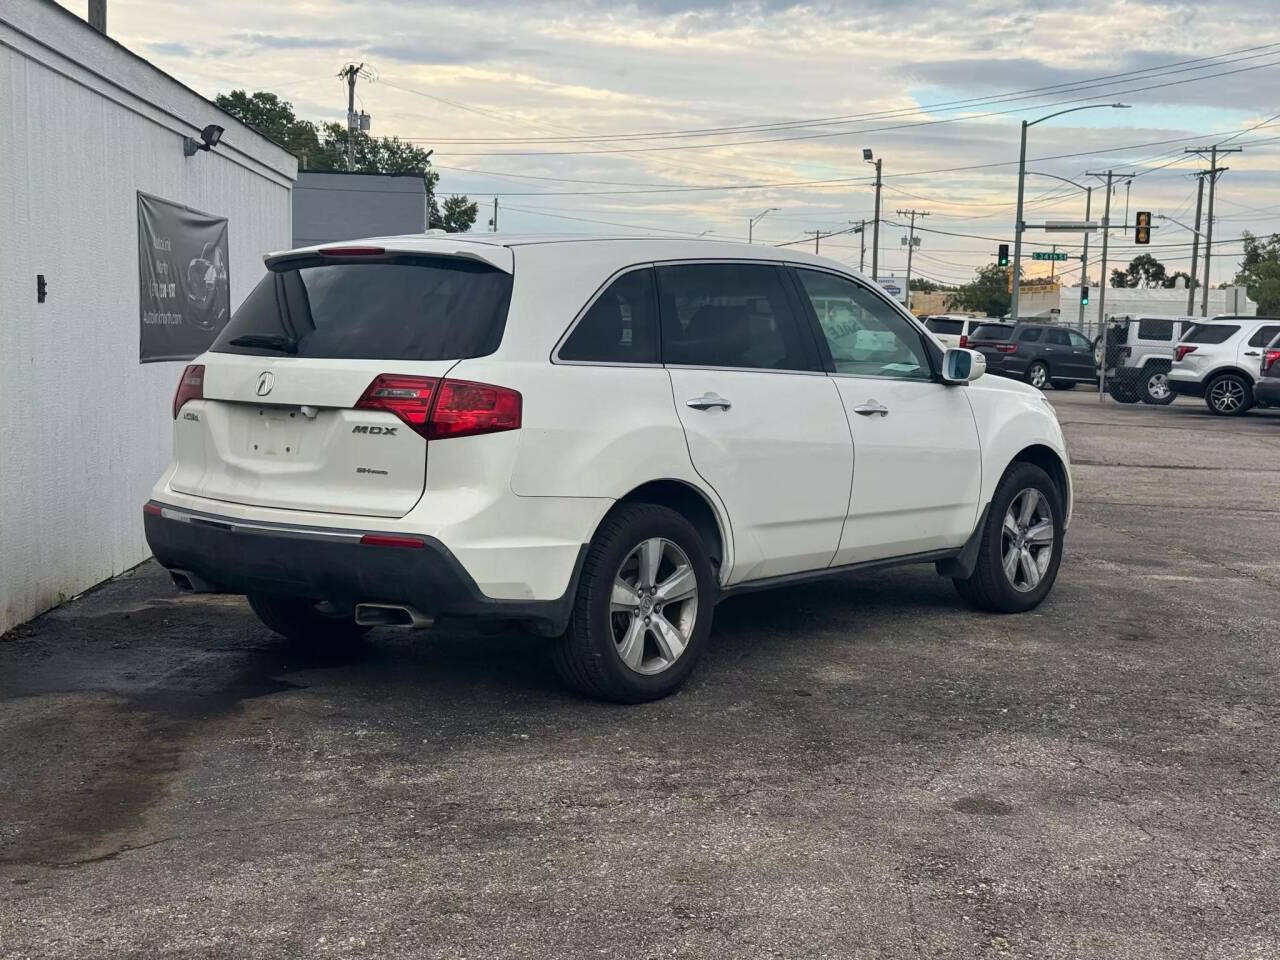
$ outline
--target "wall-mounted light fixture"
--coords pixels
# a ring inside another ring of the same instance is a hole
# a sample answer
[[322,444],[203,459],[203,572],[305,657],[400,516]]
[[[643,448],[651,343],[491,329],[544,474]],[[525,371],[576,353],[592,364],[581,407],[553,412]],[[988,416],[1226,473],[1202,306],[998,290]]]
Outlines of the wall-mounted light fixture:
[[217,146],[225,129],[217,124],[210,124],[200,132],[200,142],[189,136],[183,137],[183,152],[185,157],[194,156],[199,150],[207,151]]

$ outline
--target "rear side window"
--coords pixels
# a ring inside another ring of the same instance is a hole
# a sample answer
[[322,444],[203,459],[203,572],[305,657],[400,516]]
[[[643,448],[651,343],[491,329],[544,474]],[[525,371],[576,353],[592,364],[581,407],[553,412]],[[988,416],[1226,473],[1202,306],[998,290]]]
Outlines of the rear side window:
[[1019,342],[1038,342],[1041,338],[1042,330],[1039,328],[1028,328],[1019,331],[1017,338]]
[[979,324],[970,334],[970,340],[1007,340],[1012,330],[1012,326],[1005,324]]
[[1166,319],[1141,318],[1138,325],[1138,336],[1141,340],[1164,341],[1172,341],[1174,328],[1174,321]]
[[448,360],[488,355],[497,349],[504,331],[512,288],[512,276],[485,264],[454,258],[395,257],[368,262],[333,262],[318,258],[287,261],[270,270],[239,308],[211,347],[214,352],[269,356],[289,355],[333,359]]
[[963,334],[964,320],[938,317],[930,317],[925,322],[926,328],[935,333],[951,335],[952,334]]
[[1225,324],[1194,324],[1182,338],[1182,342],[1197,344],[1220,344],[1231,338],[1241,328],[1237,325]]
[[1269,325],[1260,328],[1248,342],[1248,345],[1254,347],[1267,346],[1280,332],[1280,325]]
[[590,307],[559,350],[558,359],[565,361],[610,363],[658,363],[658,310],[656,289],[652,267],[630,271],[615,279]]
[[812,370],[817,368],[793,307],[780,269],[768,264],[701,263],[660,266],[656,269],[661,302],[662,358],[668,364],[784,370]]

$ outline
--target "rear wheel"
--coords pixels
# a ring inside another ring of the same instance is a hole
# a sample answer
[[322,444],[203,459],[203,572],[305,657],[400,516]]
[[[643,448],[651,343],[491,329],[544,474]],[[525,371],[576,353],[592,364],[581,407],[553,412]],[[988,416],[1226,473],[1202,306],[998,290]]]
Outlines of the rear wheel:
[[251,608],[263,624],[273,631],[300,645],[323,647],[340,646],[357,642],[371,628],[356,624],[352,616],[341,612],[326,603],[299,598],[267,595],[250,595],[246,598]]
[[1047,365],[1041,361],[1035,361],[1028,367],[1026,375],[1026,381],[1032,386],[1042,390],[1048,385],[1050,377]]
[[1029,610],[1041,603],[1053,586],[1061,560],[1063,532],[1062,494],[1047,473],[1035,464],[1021,462],[1013,465],[1001,481],[992,500],[984,527],[976,566],[970,578],[953,581],[962,598],[977,609],[993,612],[1011,613]]
[[659,699],[676,691],[688,678],[709,634],[714,601],[715,575],[697,531],[682,515],[668,508],[650,504],[629,504],[616,509],[602,524],[588,550],[569,627],[553,649],[553,661],[562,678],[577,691],[594,698],[621,703],[636,703]]
[[1167,370],[1148,368],[1144,372],[1144,378],[1141,384],[1142,392],[1140,398],[1143,403],[1154,405],[1166,405],[1174,402],[1175,396],[1168,384]]
[[1218,376],[1207,384],[1205,394],[1205,401],[1211,413],[1222,416],[1239,416],[1247,412],[1254,403],[1252,387],[1245,378],[1237,374],[1228,373]]

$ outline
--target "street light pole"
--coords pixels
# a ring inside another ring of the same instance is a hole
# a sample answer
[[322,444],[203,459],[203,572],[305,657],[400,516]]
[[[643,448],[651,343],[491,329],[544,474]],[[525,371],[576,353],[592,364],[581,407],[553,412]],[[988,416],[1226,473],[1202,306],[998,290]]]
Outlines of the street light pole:
[[778,211],[782,208],[772,207],[766,209],[754,217],[749,218],[748,231],[748,242],[750,245],[753,241],[753,230],[755,223],[764,218],[769,213]]
[[1010,318],[1016,322],[1019,315],[1019,277],[1022,233],[1025,228],[1023,210],[1027,129],[1044,121],[1069,113],[1098,108],[1112,108],[1121,109],[1130,106],[1120,103],[1110,104],[1089,104],[1075,107],[1053,113],[1039,118],[1033,121],[1022,121],[1018,173],[1017,203],[1015,223],[1014,253],[1012,265]]
[[[1089,233],[1085,232],[1083,236],[1083,247],[1081,257],[1081,285],[1082,289],[1088,285],[1088,251]],[[1084,304],[1082,295],[1079,299],[1078,330],[1084,336]],[[1086,206],[1085,221],[1089,222],[1091,215],[1091,203],[1092,185],[1086,188]]]

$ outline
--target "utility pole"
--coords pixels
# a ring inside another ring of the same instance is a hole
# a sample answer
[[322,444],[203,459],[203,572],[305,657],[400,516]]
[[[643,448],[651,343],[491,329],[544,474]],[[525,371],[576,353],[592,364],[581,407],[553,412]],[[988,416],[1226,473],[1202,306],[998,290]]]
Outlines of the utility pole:
[[[1081,282],[1082,290],[1089,285],[1088,274],[1088,254],[1089,232],[1084,232],[1083,237],[1083,244],[1081,258]],[[1084,336],[1084,309],[1085,305],[1082,297],[1079,302],[1078,325],[1079,332]],[[1091,202],[1092,186],[1086,188],[1086,204],[1085,221],[1089,222],[1091,215]]]
[[107,25],[106,21],[107,11],[107,0],[89,0],[88,5],[88,14],[87,19],[90,26],[100,33],[105,35],[107,32]]
[[492,217],[489,223],[492,232],[498,232],[498,222],[499,200],[498,196],[496,194],[493,199],[493,212]]
[[915,235],[915,223],[917,215],[922,218],[930,215],[928,211],[918,211],[914,209],[908,210],[897,210],[897,216],[910,216],[909,235],[907,239],[908,252],[904,293],[906,309],[910,312],[911,292],[910,286],[913,250],[917,243]]
[[355,90],[356,80],[365,64],[348,63],[340,72],[339,76],[347,81],[348,91],[347,120],[346,169],[350,172],[354,167],[354,141],[359,124],[355,111]]
[[1213,231],[1215,187],[1218,177],[1229,168],[1218,168],[1217,157],[1219,153],[1235,153],[1242,152],[1242,147],[1225,148],[1215,144],[1210,147],[1186,148],[1184,152],[1203,154],[1206,150],[1210,153],[1209,186],[1209,195],[1205,234],[1204,271],[1204,283],[1202,288],[1201,317],[1207,317],[1208,300],[1211,283],[1211,254]]
[[878,282],[879,233],[881,218],[882,162],[882,158],[877,158],[875,162],[876,174],[873,235],[872,250],[872,280]]
[[[865,235],[865,229],[867,221],[864,219],[857,222],[857,227],[855,231],[860,236],[860,253],[859,272],[864,274],[865,270],[866,238]],[[854,222],[850,221],[851,225]]]
[[1108,170],[1105,174],[1089,172],[1085,175],[1101,178],[1106,177],[1106,195],[1102,225],[1103,231],[1099,288],[1098,333],[1103,339],[1103,360],[1099,374],[1099,401],[1104,395],[1107,362],[1105,298],[1109,279],[1107,274],[1110,213],[1113,179],[1117,177],[1131,179],[1137,173],[1115,174],[1113,170]]
[[1189,273],[1187,307],[1186,312],[1187,316],[1194,316],[1195,290],[1196,292],[1199,243],[1202,223],[1202,207],[1203,203],[1205,174],[1199,171],[1196,175],[1198,182],[1195,221],[1195,229],[1193,233],[1193,240]]
[[[815,237],[815,246],[814,250],[815,254],[819,253],[820,240],[824,234],[819,228],[814,230],[803,231],[808,235],[809,233]],[[831,235],[829,232],[827,236]]]

